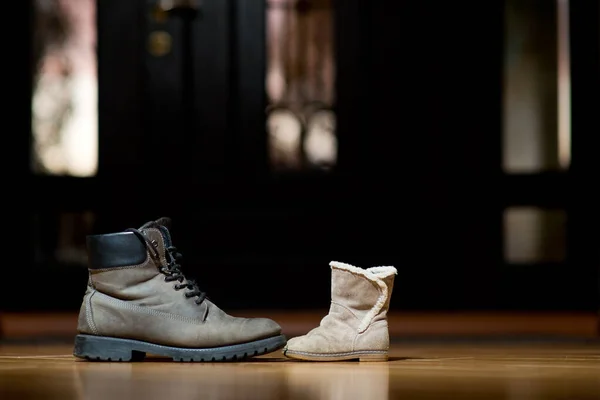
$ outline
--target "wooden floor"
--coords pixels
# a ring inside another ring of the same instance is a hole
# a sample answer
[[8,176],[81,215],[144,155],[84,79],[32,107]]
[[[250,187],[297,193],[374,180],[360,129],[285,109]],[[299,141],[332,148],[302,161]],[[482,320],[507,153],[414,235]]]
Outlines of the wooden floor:
[[393,343],[390,362],[372,363],[345,362],[329,363],[298,362],[285,359],[280,352],[239,363],[176,363],[156,358],[139,363],[103,363],[80,361],[72,358],[70,344],[0,344],[0,399],[75,399],[98,400],[138,399],[143,400],[253,399],[332,399],[338,400],[365,399],[372,400],[403,399],[479,399],[534,400],[538,399],[575,400],[600,399],[600,342],[591,340],[543,342],[528,341],[504,342],[496,340],[462,341],[456,339],[440,341],[421,341],[404,339]]

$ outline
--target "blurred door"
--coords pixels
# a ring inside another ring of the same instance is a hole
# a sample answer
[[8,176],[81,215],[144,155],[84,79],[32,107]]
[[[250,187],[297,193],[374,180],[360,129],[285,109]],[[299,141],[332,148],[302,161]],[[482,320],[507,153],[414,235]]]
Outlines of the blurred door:
[[[329,295],[329,261],[335,259],[364,266],[394,264],[401,270],[395,303],[407,308],[483,308],[497,305],[495,276],[501,263],[501,219],[498,189],[501,176],[500,122],[501,22],[499,10],[482,10],[482,20],[466,19],[467,7],[444,6],[441,14],[433,18],[425,7],[385,2],[369,5],[353,2],[311,1],[204,1],[192,23],[192,78],[184,76],[176,48],[183,49],[184,40],[175,40],[181,18],[173,14],[162,20],[149,11],[148,41],[160,30],[172,35],[173,51],[161,56],[150,54],[143,60],[147,70],[147,101],[161,104],[148,106],[146,135],[158,139],[168,134],[176,158],[167,181],[181,191],[158,197],[152,204],[178,216],[177,223],[186,235],[181,241],[184,248],[201,250],[189,256],[213,297],[237,307],[326,307]],[[189,104],[175,105],[187,85],[194,88],[190,129],[179,128],[177,115],[163,110],[184,110]],[[225,285],[216,271],[231,270],[234,278]],[[488,37],[488,45],[481,49],[478,39]],[[308,285],[314,296],[305,296]]]

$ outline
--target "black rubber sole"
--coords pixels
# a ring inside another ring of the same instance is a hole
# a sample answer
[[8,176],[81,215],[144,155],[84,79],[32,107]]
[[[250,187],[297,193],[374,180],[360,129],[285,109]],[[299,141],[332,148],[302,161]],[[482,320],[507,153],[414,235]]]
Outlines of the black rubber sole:
[[211,348],[181,348],[161,345],[135,340],[80,334],[76,336],[73,356],[93,361],[133,362],[142,361],[148,353],[158,356],[168,357],[180,362],[213,362],[240,361],[248,358],[273,352],[284,347],[287,342],[285,335],[280,335],[247,343]]

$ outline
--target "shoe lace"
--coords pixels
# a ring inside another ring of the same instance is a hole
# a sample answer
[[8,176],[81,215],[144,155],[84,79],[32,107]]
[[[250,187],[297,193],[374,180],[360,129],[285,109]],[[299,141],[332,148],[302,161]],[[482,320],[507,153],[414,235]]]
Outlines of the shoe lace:
[[165,282],[179,282],[173,288],[178,291],[184,289],[188,289],[185,293],[185,298],[196,298],[195,303],[199,306],[207,297],[206,293],[201,291],[195,280],[186,278],[182,271],[182,267],[180,263],[183,257],[176,247],[170,246],[165,249],[165,253],[167,260],[167,266],[161,264],[159,251],[156,244],[144,234],[134,227],[126,230],[135,234],[139,239],[145,243],[153,260],[160,266],[159,271],[165,275]]

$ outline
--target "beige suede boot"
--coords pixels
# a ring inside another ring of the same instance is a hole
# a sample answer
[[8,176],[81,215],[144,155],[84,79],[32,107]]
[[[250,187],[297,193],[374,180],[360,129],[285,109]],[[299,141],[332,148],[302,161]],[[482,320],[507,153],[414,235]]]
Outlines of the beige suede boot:
[[394,280],[397,271],[395,267],[385,266],[363,269],[344,263],[332,261],[330,264],[332,271],[331,304],[329,314],[322,319],[320,325],[305,335],[290,339],[284,349],[284,355],[290,358],[314,361],[338,361],[345,360],[376,361],[387,361],[389,348],[389,335],[387,313],[392,293]]

